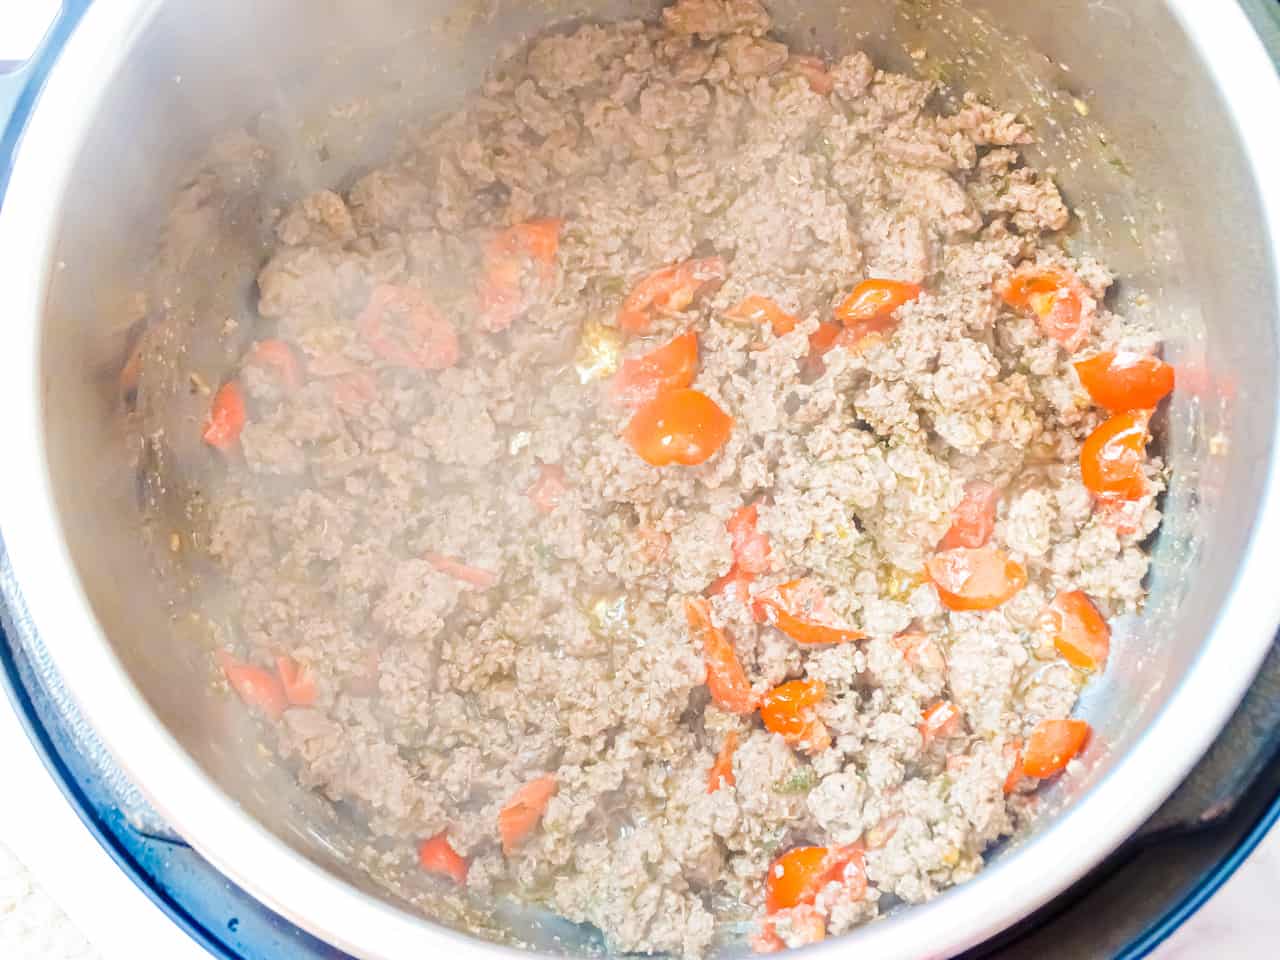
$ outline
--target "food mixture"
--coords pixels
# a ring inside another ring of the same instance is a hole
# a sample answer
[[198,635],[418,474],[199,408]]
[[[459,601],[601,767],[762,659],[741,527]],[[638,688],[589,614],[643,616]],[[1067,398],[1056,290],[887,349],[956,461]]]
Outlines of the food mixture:
[[504,62],[463,106],[345,191],[307,195],[280,216],[277,247],[260,273],[257,340],[215,395],[203,435],[218,476],[209,494],[209,550],[235,602],[217,662],[303,783],[362,812],[388,856],[448,898],[527,901],[600,929],[611,950],[701,956],[732,927],[765,952],[820,940],[975,876],[987,848],[1032,815],[1040,782],[1072,771],[1091,730],[1071,714],[1081,687],[1109,658],[1108,618],[1141,605],[1162,466],[1146,452],[1150,414],[1174,383],[1150,331],[1108,311],[1106,267],[1065,253],[1058,239],[1072,217],[1051,177],[1023,162],[1029,127],[972,96],[946,108],[930,82],[878,70],[861,52],[830,61],[777,43],[757,0],[680,0],[655,23],[628,22],[540,36]]

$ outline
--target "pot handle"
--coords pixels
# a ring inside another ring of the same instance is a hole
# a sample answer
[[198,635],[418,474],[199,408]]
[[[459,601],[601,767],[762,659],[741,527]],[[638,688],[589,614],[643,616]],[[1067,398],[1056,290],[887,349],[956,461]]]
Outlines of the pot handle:
[[0,209],[8,181],[13,159],[30,111],[42,88],[49,70],[66,41],[88,6],[91,0],[62,0],[48,28],[31,56],[24,63],[0,63]]

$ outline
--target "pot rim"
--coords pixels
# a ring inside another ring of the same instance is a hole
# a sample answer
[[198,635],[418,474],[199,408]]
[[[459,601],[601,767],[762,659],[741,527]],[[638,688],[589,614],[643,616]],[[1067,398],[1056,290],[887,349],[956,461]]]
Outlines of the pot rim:
[[[0,478],[0,530],[33,621],[71,695],[122,768],[183,837],[216,868],[267,906],[323,940],[363,958],[431,956],[443,948],[456,958],[529,957],[528,953],[466,936],[365,894],[299,854],[250,817],[204,773],[153,713],[113,652],[86,599],[68,551],[51,487],[44,437],[40,351],[43,301],[55,263],[56,218],[74,162],[105,87],[159,6],[160,0],[122,0],[91,4],[51,71],[19,145],[0,222],[0,262],[9,301],[7,347],[0,354],[0,409],[6,410],[9,465]],[[1035,837],[1036,857],[1012,854],[934,900],[868,925],[813,950],[815,956],[853,948],[880,958],[944,957],[979,943],[1007,928],[1061,892],[1109,855],[1167,798],[1216,737],[1252,680],[1280,621],[1280,592],[1274,589],[1274,570],[1280,567],[1280,539],[1264,535],[1280,528],[1280,447],[1273,432],[1264,490],[1249,541],[1229,596],[1192,667],[1126,759]],[[1280,181],[1267,173],[1280,169],[1280,127],[1272,122],[1268,106],[1280,101],[1280,76],[1241,6],[1167,0],[1167,7],[1194,43],[1225,100],[1257,107],[1233,118],[1272,235],[1265,238],[1274,277],[1280,282]]]

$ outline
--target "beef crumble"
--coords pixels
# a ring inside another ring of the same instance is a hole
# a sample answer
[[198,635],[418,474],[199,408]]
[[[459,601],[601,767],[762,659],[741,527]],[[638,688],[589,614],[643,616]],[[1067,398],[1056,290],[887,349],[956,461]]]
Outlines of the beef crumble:
[[[259,275],[261,336],[219,398],[204,437],[225,461],[211,497],[209,553],[232,586],[232,631],[218,660],[233,689],[269,717],[273,740],[307,786],[357,806],[410,863],[481,898],[512,895],[601,928],[612,950],[704,955],[720,924],[750,919],[760,951],[808,943],[878,916],[886,903],[918,903],[976,874],[988,846],[1027,819],[1036,783],[1066,766],[1088,728],[1068,718],[1088,674],[1106,664],[1106,617],[1140,605],[1148,559],[1140,544],[1159,522],[1160,464],[1129,444],[1128,475],[1092,471],[1088,443],[1125,415],[1144,436],[1142,416],[1098,409],[1072,363],[1084,357],[1151,353],[1154,334],[1106,309],[1107,269],[1062,253],[1053,237],[1070,219],[1054,181],[1022,162],[1030,128],[971,97],[950,115],[933,109],[931,83],[877,70],[861,52],[827,63],[769,39],[770,18],[756,0],[678,0],[657,24],[629,22],[534,38],[456,112],[345,192],[308,195],[280,218],[277,248]],[[671,432],[699,396],[695,426]]]

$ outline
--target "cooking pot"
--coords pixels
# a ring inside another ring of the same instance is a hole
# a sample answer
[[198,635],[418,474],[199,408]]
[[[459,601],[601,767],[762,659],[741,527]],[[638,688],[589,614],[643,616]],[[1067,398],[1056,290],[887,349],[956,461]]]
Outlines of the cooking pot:
[[[304,790],[252,744],[252,730],[210,681],[207,656],[176,612],[196,570],[143,531],[140,496],[154,524],[179,523],[201,476],[183,450],[143,443],[138,436],[188,433],[207,401],[189,385],[215,381],[233,359],[218,331],[253,324],[254,276],[266,253],[274,211],[307,190],[342,183],[385,156],[406,122],[448,107],[477,82],[502,46],[527,31],[578,20],[655,15],[651,3],[296,0],[187,4],[166,0],[104,0],[65,8],[57,59],[41,65],[2,144],[13,156],[0,221],[4,348],[0,353],[0,405],[6,421],[0,528],[23,602],[67,687],[103,742],[177,832],[239,886],[316,936],[359,957],[496,956],[509,950],[431,921],[354,865],[366,838],[359,821]],[[1275,36],[1275,8],[1254,2],[1056,0],[1032,4],[1009,0],[820,3],[785,0],[770,5],[782,37],[835,55],[862,46],[886,67],[927,73],[952,94],[962,86],[1024,113],[1041,137],[1039,163],[1053,166],[1080,223],[1065,241],[1074,252],[1095,252],[1119,272],[1118,306],[1151,316],[1180,379],[1159,439],[1171,471],[1165,522],[1152,545],[1151,597],[1141,615],[1121,620],[1109,671],[1088,689],[1079,709],[1097,731],[1079,772],[1044,791],[1044,814],[1028,833],[998,848],[975,880],[813,950],[888,958],[947,956],[996,934],[1049,900],[1114,850],[1178,785],[1232,712],[1271,643],[1280,615],[1280,485],[1276,467],[1280,310],[1280,83],[1263,39]],[[493,907],[494,928],[552,953],[581,954],[599,946],[592,931],[501,902]],[[126,417],[117,376],[138,323],[162,325],[173,355]]]

